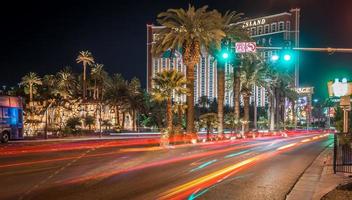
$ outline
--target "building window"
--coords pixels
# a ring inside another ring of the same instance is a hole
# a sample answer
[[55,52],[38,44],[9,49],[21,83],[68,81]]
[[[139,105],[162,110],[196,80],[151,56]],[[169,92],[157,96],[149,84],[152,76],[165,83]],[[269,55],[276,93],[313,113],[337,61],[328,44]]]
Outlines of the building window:
[[258,26],[258,32],[257,30],[258,34],[259,35],[263,34],[263,26]]
[[286,24],[286,30],[289,31],[291,30],[290,23],[290,21],[287,21]]
[[153,36],[153,42],[157,41],[159,38],[159,34],[154,33]]
[[284,22],[280,21],[282,22],[279,22],[278,29],[278,31],[283,31],[285,27],[284,26]]
[[251,29],[251,35],[253,36],[257,34],[256,28],[254,27],[252,28]]
[[162,64],[162,68],[165,68],[166,66],[166,59],[162,58],[161,57]]
[[277,30],[277,23],[272,23],[271,26],[271,32],[276,32]]
[[265,25],[264,28],[264,34],[269,33],[270,32],[269,27],[269,25]]

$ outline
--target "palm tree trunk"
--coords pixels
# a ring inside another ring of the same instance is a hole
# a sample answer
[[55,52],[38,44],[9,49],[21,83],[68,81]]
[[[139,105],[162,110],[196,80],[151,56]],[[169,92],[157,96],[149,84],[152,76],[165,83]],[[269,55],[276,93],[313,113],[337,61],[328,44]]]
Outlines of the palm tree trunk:
[[97,81],[98,80],[94,79],[94,90],[93,97],[95,101],[97,98]]
[[279,91],[276,89],[275,88],[276,92],[275,98],[276,100],[276,104],[275,115],[276,123],[276,127],[280,129],[281,128],[280,124],[281,120],[280,113],[280,107],[281,109],[280,104],[280,91]]
[[218,124],[218,134],[223,135],[224,133],[224,100],[225,86],[224,88],[225,81],[225,77],[224,66],[221,66],[219,61],[218,76]]
[[181,131],[182,129],[182,107],[181,109],[182,105],[180,103],[178,106],[178,113],[177,111],[178,117],[178,130]]
[[29,84],[29,88],[30,100],[30,106],[32,106],[33,96],[33,85],[31,84]]
[[187,63],[186,77],[188,81],[188,83],[187,85],[190,93],[187,97],[186,99],[187,103],[187,116],[186,114],[187,120],[187,124],[186,129],[187,133],[197,134],[195,133],[194,132],[194,71],[195,63]]
[[132,120],[133,127],[133,129],[132,127],[133,131],[136,131],[136,112],[133,108],[132,113],[132,118],[133,122]]
[[244,109],[244,131],[247,132],[249,131],[249,109],[250,105],[249,107],[250,101],[250,95],[246,94],[243,95]]
[[207,141],[210,141],[210,129],[211,128],[207,127],[207,131],[206,138],[207,136]]
[[122,112],[122,129],[125,129],[125,112]]
[[276,95],[272,94],[269,96],[270,100],[270,129],[269,127],[270,131],[271,131],[275,130],[275,98],[274,96]]
[[292,117],[293,121],[292,119],[294,127],[296,128],[297,121],[296,114],[296,108],[294,107],[296,107],[295,103],[296,105],[295,100],[293,100],[292,103]]
[[119,110],[118,105],[115,105],[115,109],[116,121],[116,125],[119,126],[120,126],[119,112]]
[[166,109],[167,115],[167,127],[169,135],[170,133],[171,132],[173,127],[172,127],[173,125],[172,120],[173,122],[172,116],[173,118],[172,113],[172,101],[170,97],[168,100],[167,98],[167,111]]
[[87,88],[86,83],[86,64],[87,63],[83,62],[83,100],[87,99],[86,98],[86,86]]
[[239,72],[240,74],[239,67],[238,68],[235,72],[234,83],[233,94],[234,92],[234,116],[237,121],[240,119],[240,79]]

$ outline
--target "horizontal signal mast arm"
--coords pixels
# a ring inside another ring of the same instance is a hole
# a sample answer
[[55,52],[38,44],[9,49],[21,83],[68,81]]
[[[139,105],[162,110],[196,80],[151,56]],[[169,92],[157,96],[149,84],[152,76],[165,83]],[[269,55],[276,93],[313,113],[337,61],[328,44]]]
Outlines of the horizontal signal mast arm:
[[[292,50],[303,51],[323,52],[332,53],[338,52],[339,53],[352,53],[352,48],[329,48],[331,47],[325,48],[304,48],[298,47],[296,48],[292,48]],[[285,48],[281,47],[257,47],[259,46],[255,47],[259,50],[281,50]]]

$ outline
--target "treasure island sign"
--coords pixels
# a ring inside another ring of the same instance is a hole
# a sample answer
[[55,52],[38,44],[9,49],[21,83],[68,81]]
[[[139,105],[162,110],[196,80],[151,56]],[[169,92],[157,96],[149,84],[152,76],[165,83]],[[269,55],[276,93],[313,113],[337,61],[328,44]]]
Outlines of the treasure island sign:
[[262,18],[264,19],[259,19],[247,21],[243,22],[242,28],[247,28],[260,25],[264,25],[266,23],[266,19]]

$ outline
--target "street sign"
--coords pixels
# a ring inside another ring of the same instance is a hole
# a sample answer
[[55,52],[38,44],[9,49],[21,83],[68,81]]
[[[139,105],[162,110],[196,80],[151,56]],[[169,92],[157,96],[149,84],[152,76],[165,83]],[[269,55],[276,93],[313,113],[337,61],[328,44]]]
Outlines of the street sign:
[[350,101],[350,96],[342,96],[341,98],[340,105],[341,107],[345,107],[349,108],[351,104]]
[[236,53],[252,53],[256,52],[256,43],[254,42],[237,42],[236,44],[235,42]]

